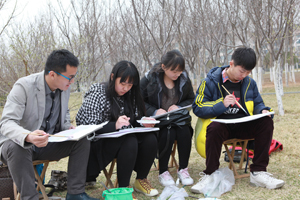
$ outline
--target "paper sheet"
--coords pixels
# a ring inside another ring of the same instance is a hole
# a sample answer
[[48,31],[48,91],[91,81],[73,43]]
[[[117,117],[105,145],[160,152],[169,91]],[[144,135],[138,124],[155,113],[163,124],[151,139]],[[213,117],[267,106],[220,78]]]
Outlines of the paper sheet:
[[158,120],[147,120],[143,119],[141,120],[137,120],[138,123],[143,124],[157,124],[161,122]]
[[250,121],[254,120],[270,115],[275,114],[275,112],[267,112],[269,113],[257,114],[250,116],[246,116],[241,118],[231,119],[211,119],[211,121],[222,123],[230,124],[231,123],[241,123]]

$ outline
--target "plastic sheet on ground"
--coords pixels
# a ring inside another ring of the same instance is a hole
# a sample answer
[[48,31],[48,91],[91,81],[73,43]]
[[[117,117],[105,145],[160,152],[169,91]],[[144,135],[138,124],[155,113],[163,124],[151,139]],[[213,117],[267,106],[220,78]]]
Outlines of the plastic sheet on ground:
[[203,193],[205,197],[219,197],[224,193],[231,191],[232,187],[235,183],[235,180],[233,172],[227,167],[225,168],[221,168],[217,170],[213,173],[211,174],[212,180],[209,184],[208,184],[202,189],[202,193]]
[[165,199],[172,200],[184,200],[186,196],[187,198],[188,196],[188,195],[184,188],[179,188],[174,185],[170,185],[172,186],[166,186],[159,197],[158,198],[157,200],[167,200]]

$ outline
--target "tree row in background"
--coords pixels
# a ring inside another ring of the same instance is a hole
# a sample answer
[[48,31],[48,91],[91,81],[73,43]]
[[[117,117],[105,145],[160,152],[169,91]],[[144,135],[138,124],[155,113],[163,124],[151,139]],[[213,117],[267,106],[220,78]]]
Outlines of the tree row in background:
[[[270,78],[274,83],[278,105],[279,115],[284,114],[281,98],[283,94],[283,74],[288,87],[289,82],[296,82],[294,70],[298,63],[297,50],[294,45],[296,35],[300,38],[299,23],[299,0],[180,0],[113,0],[109,1],[87,0],[58,0],[48,4],[46,9],[33,19],[21,20],[14,20],[15,8],[11,11],[11,16],[1,28],[0,37],[0,102],[4,102],[6,97],[16,80],[20,77],[41,71],[49,54],[53,49],[64,48],[68,49],[78,56],[81,64],[74,89],[79,90],[84,93],[92,83],[106,81],[112,66],[120,60],[131,60],[139,69],[141,76],[157,62],[166,51],[173,49],[179,49],[185,57],[188,71],[195,87],[197,87],[211,67],[228,64],[233,50],[240,46],[252,47],[257,53],[258,63],[251,76],[257,81],[260,92],[262,89],[262,74],[266,71],[270,72]],[[9,0],[0,0],[0,17],[5,4]]]

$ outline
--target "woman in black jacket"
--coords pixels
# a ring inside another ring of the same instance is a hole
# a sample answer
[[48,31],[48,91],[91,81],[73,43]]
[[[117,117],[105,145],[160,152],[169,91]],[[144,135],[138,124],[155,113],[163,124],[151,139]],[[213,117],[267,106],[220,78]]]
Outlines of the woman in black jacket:
[[[168,52],[162,57],[161,62],[156,64],[141,80],[141,91],[146,107],[146,116],[153,116],[158,115],[192,104],[195,97],[191,82],[185,69],[185,61],[181,53],[177,50],[173,50]],[[174,141],[177,140],[178,147],[179,161],[178,177],[183,185],[192,185],[193,181],[188,172],[188,167],[187,169],[191,148],[191,140],[193,132],[190,122],[183,125],[177,126],[176,123],[171,125],[160,126],[160,130],[158,136],[159,158],[159,181],[164,186],[175,184],[174,180],[168,171],[168,163]],[[190,119],[191,117],[187,114]]]

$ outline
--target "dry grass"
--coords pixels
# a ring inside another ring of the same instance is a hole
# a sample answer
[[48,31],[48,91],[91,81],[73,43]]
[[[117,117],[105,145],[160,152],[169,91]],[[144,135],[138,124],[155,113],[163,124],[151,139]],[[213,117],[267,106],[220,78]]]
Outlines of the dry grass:
[[[299,191],[300,179],[300,156],[298,146],[300,141],[299,136],[297,133],[299,125],[300,113],[300,93],[293,93],[289,94],[286,94],[282,97],[285,111],[285,115],[281,116],[275,115],[274,120],[275,128],[273,138],[279,141],[283,144],[283,151],[277,152],[271,154],[268,169],[269,172],[274,174],[274,176],[284,180],[286,183],[282,189],[270,190],[263,188],[257,188],[249,186],[249,178],[238,179],[233,187],[232,191],[222,195],[219,199],[300,199]],[[196,183],[199,178],[199,172],[205,169],[205,159],[199,156],[193,145],[189,165],[189,173]],[[47,171],[46,178],[46,182],[47,184],[52,169],[67,171],[67,159],[63,159],[56,163],[51,163]],[[98,183],[93,187],[87,187],[85,191],[93,197],[102,199],[103,186]],[[272,107],[277,114],[278,112],[275,94],[262,95],[266,105]],[[76,107],[80,105],[81,99],[80,93],[76,93],[71,95],[70,104],[71,105],[77,104],[71,109],[71,113],[73,120],[76,113]],[[158,181],[158,171],[150,171],[148,178],[153,186],[161,192],[163,188]],[[291,92],[300,91],[300,73],[297,73],[297,84],[289,83],[289,87],[284,88],[284,92]],[[265,78],[263,93],[270,93],[274,92],[274,86],[268,82],[268,74]],[[194,194],[190,192],[191,186],[184,187],[188,193],[199,198],[204,198],[203,194]],[[157,199],[155,198],[151,198],[135,192],[135,195],[140,199]],[[229,164],[224,161],[224,155],[222,155],[220,159],[221,167],[225,167]],[[66,191],[61,192],[57,192],[53,195],[65,197]],[[102,172],[97,179],[105,183],[105,178]],[[133,185],[135,177],[135,172],[133,172],[131,182]],[[196,118],[192,113],[193,119],[193,124],[195,126]],[[174,179],[178,179],[176,173],[172,173]],[[112,179],[115,180],[115,174]],[[175,171],[172,167],[171,171]]]

